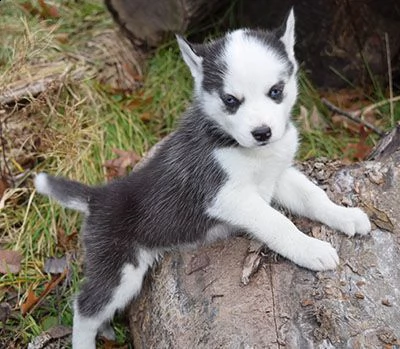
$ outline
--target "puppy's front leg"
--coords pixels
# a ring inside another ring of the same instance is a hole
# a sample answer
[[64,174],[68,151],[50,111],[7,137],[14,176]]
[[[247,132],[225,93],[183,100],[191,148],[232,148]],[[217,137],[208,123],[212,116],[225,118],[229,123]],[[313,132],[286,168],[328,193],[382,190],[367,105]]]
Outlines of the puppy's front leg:
[[208,213],[213,217],[224,221],[229,224],[239,227],[257,238],[268,245],[268,247],[299,265],[316,271],[333,269],[338,265],[339,259],[336,250],[328,243],[308,236],[299,231],[295,225],[283,215],[268,205],[262,197],[252,188],[243,188],[241,189],[225,187],[218,195],[213,205],[208,209]]
[[288,168],[279,179],[273,195],[273,199],[296,214],[310,218],[321,222],[350,236],[352,236],[357,233],[363,235],[367,234],[371,229],[371,225],[368,217],[360,208],[348,208],[337,205],[331,201],[323,190],[314,184],[303,174],[294,168]]

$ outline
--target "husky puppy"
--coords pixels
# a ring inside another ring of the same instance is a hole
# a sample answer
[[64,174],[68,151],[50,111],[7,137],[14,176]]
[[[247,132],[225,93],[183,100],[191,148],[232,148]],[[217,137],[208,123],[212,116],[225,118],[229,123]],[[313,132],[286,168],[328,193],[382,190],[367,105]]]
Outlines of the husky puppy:
[[110,339],[114,335],[109,323],[116,310],[124,308],[132,298],[140,292],[144,275],[161,252],[174,247],[206,242],[227,236],[236,231],[243,231],[265,243],[268,247],[302,267],[317,271],[332,269],[340,262],[336,250],[328,243],[305,235],[288,219],[269,205],[273,200],[292,212],[321,222],[350,236],[367,234],[371,228],[367,215],[359,209],[341,207],[330,201],[324,192],[293,167],[293,161],[298,145],[298,136],[290,117],[297,93],[297,65],[294,54],[294,16],[292,10],[282,27],[272,31],[242,29],[231,32],[219,39],[203,44],[191,44],[181,37],[177,38],[182,55],[194,78],[194,96],[192,105],[183,116],[176,131],[164,141],[147,163],[127,177],[102,186],[93,187],[42,173],[36,176],[35,183],[38,192],[50,196],[66,207],[81,211],[85,216],[82,232],[86,255],[85,279],[74,304],[73,349],[93,349],[98,331]]

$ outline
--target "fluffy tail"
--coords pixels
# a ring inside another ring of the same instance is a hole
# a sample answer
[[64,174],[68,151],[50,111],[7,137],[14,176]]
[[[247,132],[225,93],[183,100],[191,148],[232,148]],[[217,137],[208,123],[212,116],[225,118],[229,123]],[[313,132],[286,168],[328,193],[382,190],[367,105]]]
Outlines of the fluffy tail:
[[93,193],[93,189],[83,184],[73,181],[68,180],[63,178],[50,176],[44,173],[40,173],[34,178],[34,183],[37,191],[42,194],[50,197],[58,201],[63,206],[89,214],[89,202]]

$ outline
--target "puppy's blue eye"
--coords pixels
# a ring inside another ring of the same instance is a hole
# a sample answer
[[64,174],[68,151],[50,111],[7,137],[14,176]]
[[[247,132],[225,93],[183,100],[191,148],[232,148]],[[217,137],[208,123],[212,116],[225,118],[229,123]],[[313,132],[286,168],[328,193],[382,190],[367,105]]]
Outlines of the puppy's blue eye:
[[241,103],[237,98],[229,94],[224,94],[226,95],[221,96],[221,98],[223,102],[227,107],[232,108],[237,108]]
[[274,85],[270,90],[268,93],[268,96],[272,99],[276,101],[278,101],[282,100],[283,94],[283,92],[284,86],[281,84],[277,85]]

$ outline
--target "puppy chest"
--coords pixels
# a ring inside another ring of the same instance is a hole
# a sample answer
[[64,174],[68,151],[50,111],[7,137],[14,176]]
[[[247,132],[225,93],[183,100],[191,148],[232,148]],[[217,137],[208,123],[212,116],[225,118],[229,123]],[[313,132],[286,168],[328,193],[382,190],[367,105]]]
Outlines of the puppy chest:
[[242,185],[249,185],[256,186],[265,185],[265,183],[269,183],[272,190],[279,176],[291,163],[291,158],[283,158],[276,156],[273,154],[264,154],[260,152],[254,152],[242,151],[235,149],[222,149],[217,151],[215,155],[218,162],[228,176],[228,180],[231,184]]

